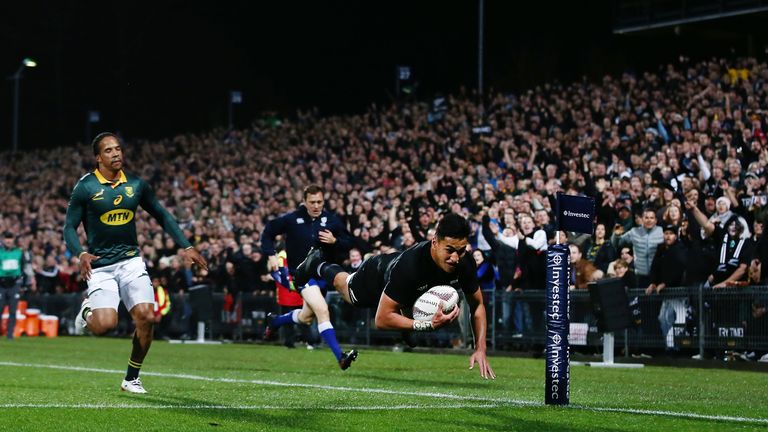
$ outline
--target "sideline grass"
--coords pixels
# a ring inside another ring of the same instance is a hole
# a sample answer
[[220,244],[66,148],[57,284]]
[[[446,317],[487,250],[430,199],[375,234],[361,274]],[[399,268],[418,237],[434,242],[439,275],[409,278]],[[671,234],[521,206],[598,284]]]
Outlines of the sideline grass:
[[272,346],[244,345],[196,346],[155,342],[141,376],[150,394],[140,397],[118,391],[130,349],[130,340],[85,337],[52,339],[34,338],[0,342],[0,424],[15,430],[43,431],[162,430],[315,430],[320,431],[463,430],[533,431],[560,430],[590,431],[709,430],[764,430],[768,428],[768,395],[764,390],[768,376],[758,372],[649,367],[635,370],[571,368],[571,408],[559,408],[543,406],[543,360],[491,357],[492,365],[498,376],[496,381],[483,381],[476,370],[468,371],[468,356],[401,353],[362,350],[360,357],[346,373],[339,370],[328,350],[309,351]]

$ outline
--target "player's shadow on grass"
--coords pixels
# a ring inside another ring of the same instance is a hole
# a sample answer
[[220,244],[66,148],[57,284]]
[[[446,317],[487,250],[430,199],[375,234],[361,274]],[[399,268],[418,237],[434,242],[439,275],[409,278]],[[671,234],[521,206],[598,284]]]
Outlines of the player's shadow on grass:
[[[563,430],[582,432],[607,432],[615,429],[594,426],[594,422],[588,422],[582,426],[572,424],[566,412],[558,408],[506,406],[495,408],[473,408],[449,409],[451,421],[446,422],[446,411],[432,408],[418,409],[388,410],[373,409],[381,404],[371,400],[372,409],[344,410],[344,406],[337,406],[333,409],[290,407],[280,408],[280,402],[265,405],[275,407],[263,409],[238,409],[234,403],[219,404],[214,401],[188,397],[164,395],[140,398],[143,404],[150,405],[209,406],[214,405],[233,406],[229,409],[195,408],[181,408],[177,411],[198,419],[201,430],[211,425],[222,426],[247,424],[255,430],[277,430],[284,429],[307,430],[338,430],[340,425],[354,429],[361,424],[372,430],[408,430],[418,423],[419,430],[460,431],[540,431]],[[544,420],[530,420],[531,409],[535,409]],[[400,416],[399,426],[382,421]],[[547,416],[546,412],[551,409],[563,415]]]
[[[240,425],[246,422],[253,427],[253,430],[278,430],[286,428],[297,428],[301,430],[316,430],[320,425],[327,424],[328,420],[327,416],[329,411],[320,408],[309,410],[302,407],[290,407],[280,408],[280,402],[263,404],[276,408],[254,409],[238,409],[236,403],[218,403],[214,400],[206,400],[190,397],[165,395],[159,396],[150,396],[139,399],[143,405],[197,407],[201,408],[179,408],[177,411],[188,416],[194,416],[201,419],[200,424],[201,429],[214,424],[218,426],[226,426],[228,422]],[[233,408],[203,408],[207,406],[231,407]],[[330,412],[338,413],[337,409]]]
[[[531,408],[521,407],[506,408],[489,410],[485,408],[467,408],[459,410],[452,410],[451,416],[454,420],[446,426],[445,420],[441,418],[430,419],[428,413],[419,417],[419,427],[423,430],[430,430],[449,431],[453,430],[468,431],[523,431],[527,432],[536,431],[550,431],[554,430],[574,432],[608,432],[617,430],[612,428],[597,427],[592,423],[581,426],[574,425],[566,419],[532,420],[523,417],[530,417],[523,412],[516,409],[527,410]],[[465,421],[467,417],[462,415],[463,410],[469,412],[476,418],[480,415],[488,420],[483,422],[477,420]],[[544,409],[541,413],[542,417],[547,417]]]

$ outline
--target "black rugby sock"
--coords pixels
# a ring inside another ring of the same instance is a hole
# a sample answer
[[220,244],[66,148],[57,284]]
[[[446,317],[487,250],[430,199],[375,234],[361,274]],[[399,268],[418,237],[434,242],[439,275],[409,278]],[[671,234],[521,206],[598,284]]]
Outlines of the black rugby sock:
[[127,371],[125,379],[127,381],[131,381],[136,379],[139,375],[140,369],[143,363],[132,361],[134,360],[129,359]]
[[340,265],[328,263],[321,264],[320,271],[321,275],[326,282],[332,286],[335,278],[337,274],[343,272],[344,270]]

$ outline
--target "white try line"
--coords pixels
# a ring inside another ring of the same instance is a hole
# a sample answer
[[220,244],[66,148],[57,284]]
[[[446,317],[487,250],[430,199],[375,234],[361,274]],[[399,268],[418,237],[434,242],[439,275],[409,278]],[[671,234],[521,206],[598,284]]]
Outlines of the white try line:
[[72,409],[169,409],[192,410],[296,410],[361,411],[373,410],[377,411],[400,410],[437,409],[491,408],[497,408],[505,405],[495,404],[458,404],[438,405],[422,404],[379,406],[317,406],[313,405],[299,406],[253,405],[207,405],[203,404],[181,405],[122,404],[62,404],[46,403],[40,404],[22,403],[14,404],[0,404],[0,408]]
[[[335,391],[349,391],[365,393],[385,394],[405,396],[415,396],[467,401],[474,401],[509,405],[532,406],[541,406],[540,402],[499,398],[493,398],[470,396],[465,396],[446,393],[428,392],[418,392],[384,389],[347,387],[301,383],[290,383],[266,380],[257,380],[207,377],[198,375],[151,372],[142,371],[141,376],[154,376],[166,378],[173,378],[211,382],[264,385],[269,386],[306,388]],[[61,365],[34,364],[11,362],[0,362],[0,366],[8,366],[51,369],[112,374],[124,374],[126,371]]]
[[672,412],[657,410],[645,410],[626,408],[592,407],[579,405],[567,406],[574,409],[601,412],[611,412],[631,414],[647,415],[668,416],[698,420],[710,420],[717,421],[768,424],[768,419],[760,418],[738,417],[714,415],[709,415],[693,413],[679,412]]
[[[288,409],[367,410],[429,409],[434,408],[494,408],[509,406],[543,407],[543,403],[539,402],[513,399],[458,395],[447,393],[406,391],[370,388],[359,388],[299,383],[290,383],[274,381],[208,377],[196,375],[153,372],[142,372],[142,376],[152,376],[211,382],[249,384],[301,388],[307,388],[336,391],[351,391],[363,393],[384,394],[482,402],[485,404],[423,405],[414,404],[394,406],[308,407],[242,405],[241,406],[205,405],[146,405],[56,404],[0,404],[0,408],[57,408],[90,409],[106,408],[127,409],[139,408],[176,409]],[[768,418],[759,418],[698,414],[700,413],[623,408],[597,407],[578,405],[570,405],[562,408],[589,411],[622,413],[626,414],[660,416],[701,420],[744,423],[768,424]],[[10,362],[0,362],[0,366],[25,367],[111,374],[123,374],[125,371],[62,365],[37,364]]]

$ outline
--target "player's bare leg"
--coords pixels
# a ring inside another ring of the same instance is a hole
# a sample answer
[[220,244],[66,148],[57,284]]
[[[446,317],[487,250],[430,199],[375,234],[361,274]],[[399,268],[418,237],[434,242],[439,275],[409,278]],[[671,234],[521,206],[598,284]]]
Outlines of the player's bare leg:
[[140,303],[133,307],[130,312],[135,324],[135,329],[133,337],[132,350],[126,377],[121,386],[122,390],[134,393],[146,393],[138,376],[139,371],[150,348],[153,338],[153,329],[155,318],[153,309],[154,305],[150,303]]
[[304,324],[311,324],[312,320],[317,317],[318,323],[329,321],[330,317],[327,304],[319,287],[317,286],[311,285],[304,288],[301,292],[304,303],[298,317],[300,322]]
[[133,339],[133,348],[131,356],[131,360],[141,363],[148,352],[153,340],[153,329],[155,318],[152,304],[146,303],[142,303],[135,306],[130,312],[136,327]]
[[347,304],[352,304],[349,293],[348,281],[349,279],[350,273],[344,272],[340,272],[334,276],[333,283],[334,287],[339,293]]
[[86,325],[89,331],[95,335],[102,335],[115,328],[118,323],[118,315],[117,311],[111,308],[101,308],[97,309],[92,309],[85,319]]
[[[344,353],[338,343],[334,329],[330,319],[329,309],[321,290],[317,285],[308,285],[302,291],[302,296],[304,300],[304,307],[308,306],[317,318],[318,322],[318,330],[323,339],[332,351],[343,371],[346,370],[357,357],[357,352],[354,350]],[[304,322],[302,315],[304,310],[303,308],[298,318]]]

